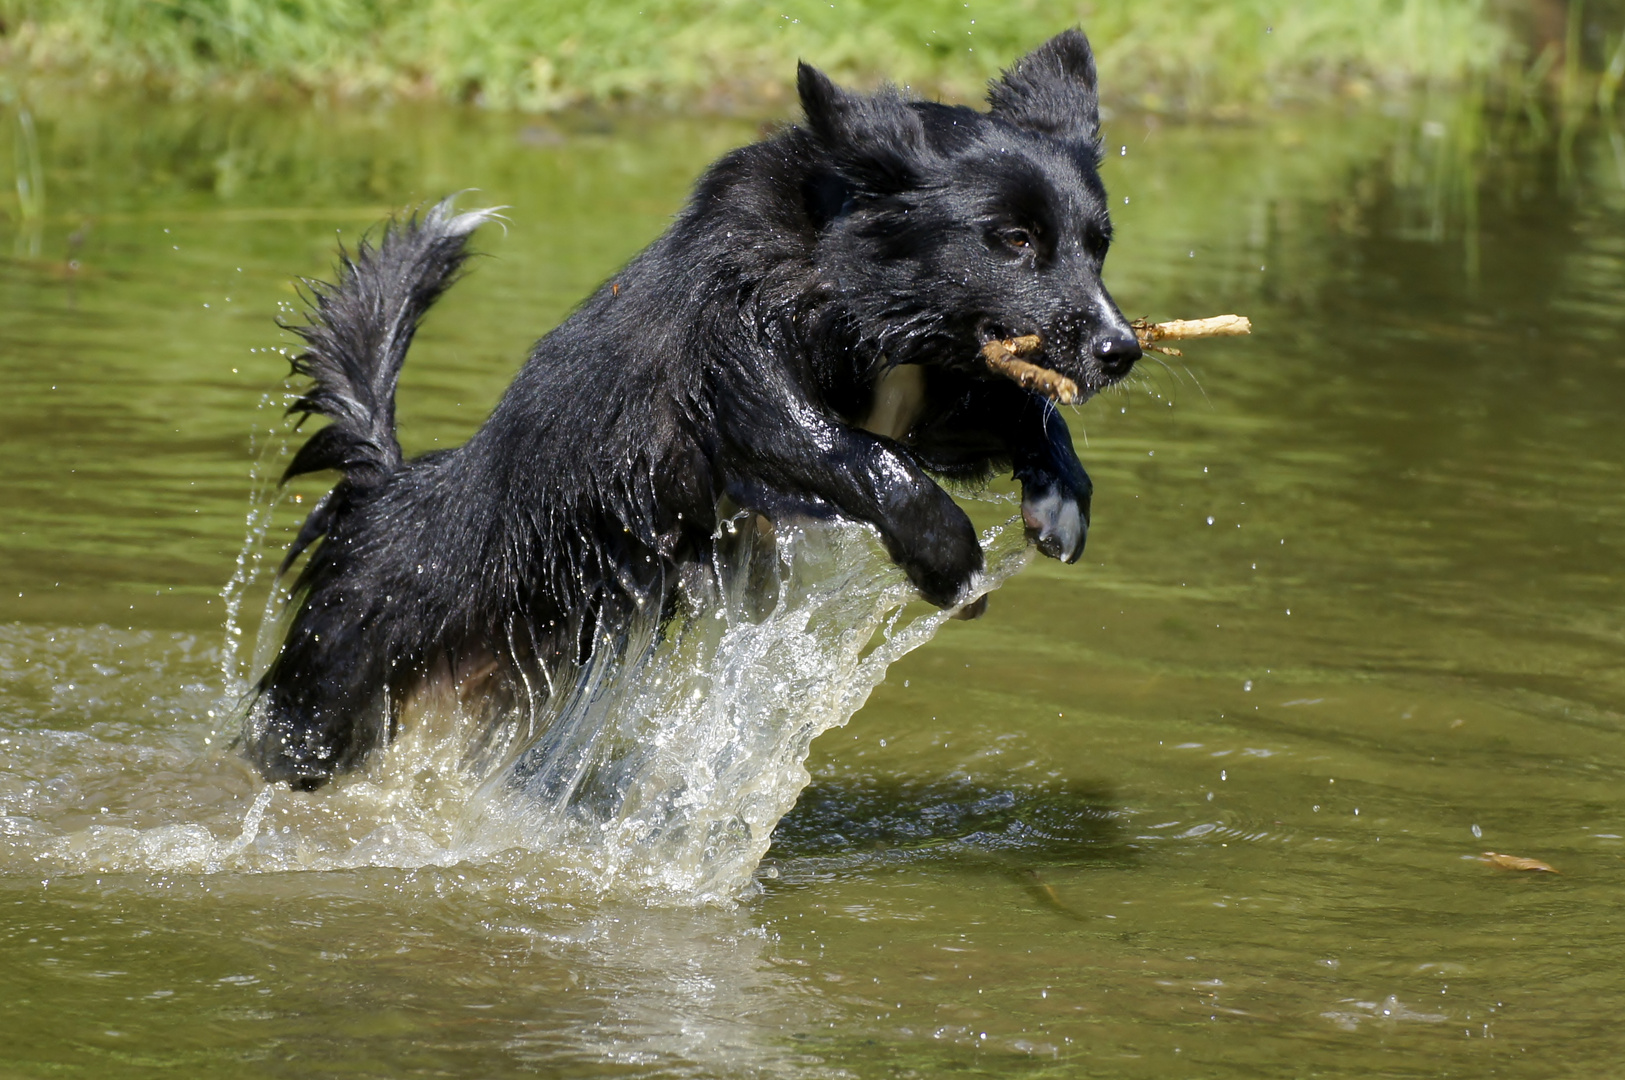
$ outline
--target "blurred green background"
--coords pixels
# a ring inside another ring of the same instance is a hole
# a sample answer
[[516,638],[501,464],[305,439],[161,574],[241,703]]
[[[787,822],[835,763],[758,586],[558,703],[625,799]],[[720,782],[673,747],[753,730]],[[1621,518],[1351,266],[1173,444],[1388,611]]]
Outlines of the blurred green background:
[[1226,116],[1266,103],[1339,94],[1359,98],[1395,89],[1560,75],[1566,59],[1619,78],[1622,59],[1618,29],[1605,6],[1550,0],[1109,0],[1046,2],[1042,0],[783,0],[766,6],[751,0],[551,0],[0,0],[0,67],[17,77],[49,79],[97,88],[140,86],[168,95],[275,95],[332,98],[426,98],[546,112],[585,104],[630,103],[753,111],[783,101],[793,60],[805,57],[845,79],[866,83],[888,78],[930,95],[976,97],[983,81],[1028,48],[1069,24],[1083,24],[1095,39],[1110,104]]

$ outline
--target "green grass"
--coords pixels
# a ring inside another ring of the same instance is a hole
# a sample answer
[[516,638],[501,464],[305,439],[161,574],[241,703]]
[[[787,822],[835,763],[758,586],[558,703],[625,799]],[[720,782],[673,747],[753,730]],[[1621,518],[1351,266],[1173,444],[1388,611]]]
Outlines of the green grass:
[[1068,25],[1082,24],[1096,44],[1107,103],[1157,110],[1223,115],[1276,101],[1473,81],[1516,60],[1517,42],[1486,0],[1104,0],[1042,3],[1037,0],[782,0],[766,6],[753,0],[176,0],[0,0],[0,66],[26,78],[41,74],[99,87],[143,87],[166,95],[287,94],[369,98],[427,97],[541,112],[589,104],[642,103],[755,111],[779,108],[788,96],[795,59],[805,58],[844,80],[868,85],[887,77],[923,94],[965,99],[979,97],[984,81],[1029,48]]

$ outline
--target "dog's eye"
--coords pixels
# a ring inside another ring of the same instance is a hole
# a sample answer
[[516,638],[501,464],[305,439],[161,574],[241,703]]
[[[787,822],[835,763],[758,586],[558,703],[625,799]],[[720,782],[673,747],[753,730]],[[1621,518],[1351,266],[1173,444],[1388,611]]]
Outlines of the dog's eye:
[[1004,243],[1010,247],[1019,250],[1029,249],[1033,244],[1033,239],[1030,233],[1021,229],[1012,229],[1004,232],[1001,237]]

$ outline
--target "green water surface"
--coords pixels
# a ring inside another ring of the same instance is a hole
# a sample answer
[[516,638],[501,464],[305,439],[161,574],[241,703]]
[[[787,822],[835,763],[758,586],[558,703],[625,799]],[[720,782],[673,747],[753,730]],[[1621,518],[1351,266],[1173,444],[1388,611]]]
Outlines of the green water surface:
[[[735,907],[667,908],[516,890],[509,864],[262,874],[59,873],[17,858],[0,866],[0,1075],[730,1076],[1601,1076],[1625,1074],[1625,498],[1625,140],[1612,124],[1482,114],[1469,103],[1416,101],[1394,109],[1281,115],[1252,125],[1200,129],[1113,117],[1105,172],[1118,230],[1107,279],[1126,312],[1160,318],[1244,312],[1253,338],[1194,345],[1077,412],[1072,427],[1097,489],[1089,552],[1072,568],[1040,560],[994,596],[986,618],[955,624],[899,664],[852,723],[815,743],[812,785],[780,828],[756,893]],[[80,103],[34,106],[44,210],[0,223],[0,839],[152,821],[212,749],[225,639],[222,591],[243,549],[253,461],[279,424],[292,276],[326,274],[334,248],[395,207],[472,186],[511,220],[425,328],[401,386],[402,439],[410,452],[459,443],[478,424],[538,335],[662,228],[705,162],[758,134],[744,121],[576,117],[545,121],[463,112]],[[1560,875],[1493,869],[1483,851],[1545,859]],[[197,804],[244,804],[243,786],[188,791]]]

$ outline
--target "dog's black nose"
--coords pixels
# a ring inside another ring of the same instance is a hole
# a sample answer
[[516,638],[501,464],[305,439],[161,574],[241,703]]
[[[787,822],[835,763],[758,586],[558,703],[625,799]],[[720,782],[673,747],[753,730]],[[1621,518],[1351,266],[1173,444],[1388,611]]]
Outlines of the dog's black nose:
[[1136,337],[1130,332],[1126,334],[1109,333],[1098,338],[1092,343],[1092,351],[1108,375],[1115,377],[1126,373],[1130,368],[1142,355],[1142,350]]

